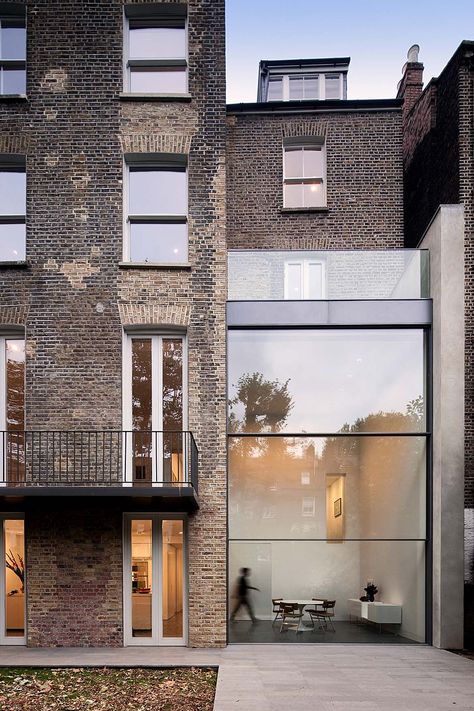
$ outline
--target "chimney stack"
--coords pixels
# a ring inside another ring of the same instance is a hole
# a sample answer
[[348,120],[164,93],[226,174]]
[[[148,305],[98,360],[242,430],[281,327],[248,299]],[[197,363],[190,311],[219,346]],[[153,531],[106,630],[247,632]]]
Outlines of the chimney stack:
[[414,44],[408,51],[407,56],[407,61],[402,70],[403,76],[397,87],[397,98],[401,98],[404,100],[403,109],[403,117],[405,121],[407,115],[422,93],[423,87],[423,64],[418,61],[419,45]]

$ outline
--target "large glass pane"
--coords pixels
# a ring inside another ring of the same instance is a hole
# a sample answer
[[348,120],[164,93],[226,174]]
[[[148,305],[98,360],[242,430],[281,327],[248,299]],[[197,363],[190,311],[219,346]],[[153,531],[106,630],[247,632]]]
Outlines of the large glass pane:
[[5,170],[0,169],[0,215],[25,215],[26,209],[26,175],[25,170]]
[[186,215],[188,207],[187,192],[187,179],[185,170],[151,169],[135,168],[131,167],[129,175],[129,213],[133,215]]
[[288,208],[297,207],[304,207],[303,184],[293,184],[289,183],[284,185],[284,206]]
[[131,587],[132,607],[132,636],[148,638],[152,636],[152,524],[151,520],[140,519],[131,521],[131,577],[132,583]]
[[6,95],[11,94],[26,94],[26,71],[23,69],[10,69],[4,68],[0,70],[1,77],[0,78],[1,93]]
[[4,223],[0,222],[0,261],[24,261],[26,257],[26,230],[25,223]]
[[282,89],[283,85],[281,76],[280,78],[271,78],[269,81],[268,90],[267,101],[281,101],[283,97],[282,93]]
[[325,205],[325,196],[324,187],[321,182],[315,182],[317,183],[306,184],[302,186],[303,192],[303,205],[306,207],[321,207]]
[[317,75],[304,78],[304,99],[319,99],[319,79]]
[[423,431],[425,427],[425,406],[424,335],[422,329],[361,329],[327,330],[276,329],[272,330],[230,331],[228,340],[229,364],[229,427],[236,432],[311,432],[320,433],[344,431],[369,432],[386,432]]
[[229,438],[229,530],[231,538],[246,539],[308,539],[312,538],[333,540],[350,539],[424,539],[426,535],[426,443],[424,437],[400,437],[387,435],[368,437],[233,437]]
[[130,258],[132,262],[178,263],[187,262],[188,254],[187,223],[137,223],[133,222],[130,226]]
[[24,562],[25,558],[24,535],[24,520],[6,519],[3,524],[4,548],[3,552],[5,571],[5,636],[10,637],[24,636],[25,631],[25,569]]
[[302,100],[304,97],[303,78],[295,77],[294,78],[290,77],[289,82],[289,94],[290,100]]
[[162,524],[162,606],[163,638],[181,638],[183,634],[183,592],[184,570],[183,543],[184,532],[182,520],[164,520]]
[[162,69],[152,68],[132,67],[130,70],[130,91],[136,93],[159,93],[172,94],[177,93],[181,94],[187,92],[187,80],[186,69],[183,67],[177,67],[173,69]]
[[303,177],[322,177],[324,172],[323,159],[323,153],[322,146],[309,146],[304,148],[303,153],[304,168]]
[[133,472],[134,482],[151,481],[152,477],[152,344],[151,339],[132,339],[132,414],[133,444]]
[[4,18],[1,20],[0,37],[0,58],[11,60],[26,60],[26,32],[23,19],[10,19]]
[[[246,594],[252,610],[260,623],[252,625],[246,605],[241,605],[234,622],[230,626],[230,642],[280,643],[289,641],[303,643],[327,642],[354,643],[421,643],[425,641],[425,541],[352,541],[337,545],[329,545],[323,541],[268,541],[231,541],[229,548],[229,610],[236,608],[236,585],[241,575],[242,568],[249,568],[247,583],[258,590],[251,590]],[[295,629],[280,633],[281,618],[276,619],[272,599],[279,599],[290,601],[301,601],[305,614],[300,626],[301,634],[295,635]],[[310,602],[314,599],[334,601],[334,616],[326,629],[315,620],[314,632],[307,609],[316,606]],[[360,599],[369,580],[379,588],[374,603],[369,603],[361,610]],[[362,613],[364,624],[353,624],[357,610]]]
[[182,27],[159,27],[151,25],[149,26],[131,27],[129,35],[129,55],[131,59],[184,59],[186,55],[186,39],[184,26],[184,22]]
[[325,78],[325,91],[326,99],[341,99],[341,93],[340,74],[328,74]]
[[183,339],[171,339],[165,338],[163,342],[163,428],[164,432],[163,455],[164,481],[175,482],[183,481],[183,408]]
[[303,153],[303,149],[300,147],[286,147],[284,152],[285,166],[285,178],[300,178],[304,176]]
[[25,425],[25,344],[24,339],[7,339],[6,344],[6,427],[8,432],[7,447],[7,469],[9,482],[19,482],[25,480],[25,437],[24,433]]

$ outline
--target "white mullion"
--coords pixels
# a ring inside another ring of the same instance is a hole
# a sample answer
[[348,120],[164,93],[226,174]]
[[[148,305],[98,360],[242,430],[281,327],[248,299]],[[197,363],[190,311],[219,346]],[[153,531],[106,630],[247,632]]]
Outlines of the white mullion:
[[162,338],[159,336],[151,336],[152,354],[152,381],[151,396],[152,418],[151,426],[152,430],[152,483],[162,482],[162,470],[163,436],[161,432],[162,428]]
[[162,549],[162,517],[156,514],[152,518],[152,638],[155,644],[161,645],[163,638],[163,572]]

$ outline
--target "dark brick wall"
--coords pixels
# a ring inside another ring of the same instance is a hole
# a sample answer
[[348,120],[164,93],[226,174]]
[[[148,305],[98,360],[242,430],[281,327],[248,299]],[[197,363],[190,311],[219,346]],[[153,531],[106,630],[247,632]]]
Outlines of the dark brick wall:
[[[225,229],[225,63],[224,0],[190,0],[188,4],[190,102],[125,102],[118,97],[122,89],[122,45],[123,3],[119,0],[30,0],[27,5],[28,45],[28,102],[0,100],[0,152],[27,153],[27,269],[0,268],[0,313],[23,313],[27,339],[26,388],[26,429],[121,429],[122,332],[127,325],[185,326],[189,343],[189,428],[194,432],[200,452],[200,511],[189,524],[190,643],[197,646],[225,643],[225,544],[226,522],[225,489],[225,300],[226,278]],[[119,269],[122,253],[122,154],[132,146],[132,151],[189,152],[189,199],[190,269]],[[53,644],[80,643],[76,628],[70,627],[65,613],[61,630],[55,625],[51,593],[59,586],[60,569],[56,565],[50,589],[34,583],[42,558],[32,539],[29,573],[34,586],[29,593],[31,644]],[[121,604],[102,622],[101,639],[85,633],[84,644],[120,643],[122,613]],[[81,601],[79,593],[70,607],[77,618],[86,618],[91,604],[87,596]],[[65,541],[69,534],[64,520]]]
[[29,646],[121,646],[123,637],[122,620],[122,513],[118,510],[94,507],[89,511],[80,512],[69,508],[67,503],[46,512],[27,512],[25,519],[25,530],[27,569],[27,637]]
[[456,108],[459,104],[458,62],[451,62],[439,78],[429,84],[420,98],[406,117],[404,136],[404,158],[405,242],[406,246],[416,247],[440,204],[459,203],[459,159],[460,155],[459,142],[459,112]]
[[[392,111],[313,113],[310,118],[304,114],[266,115],[230,114],[228,119],[227,186],[228,208],[228,248],[250,248],[319,249],[335,248],[362,249],[396,247],[403,246],[402,163],[401,156],[402,136],[401,109]],[[327,160],[327,212],[283,213],[283,187],[282,143],[284,134],[289,132],[293,135],[318,132],[326,136]]]

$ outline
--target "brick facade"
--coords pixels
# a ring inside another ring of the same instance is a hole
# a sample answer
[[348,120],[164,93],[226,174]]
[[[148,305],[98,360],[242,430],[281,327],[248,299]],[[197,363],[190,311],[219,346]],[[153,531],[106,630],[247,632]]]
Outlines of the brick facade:
[[[27,100],[0,101],[0,153],[27,153],[27,268],[0,268],[0,310],[4,326],[22,319],[27,337],[26,390],[26,429],[122,429],[122,325],[186,326],[189,351],[189,428],[193,431],[200,453],[200,510],[189,523],[189,641],[192,646],[225,644],[226,581],[225,390],[225,306],[226,284],[225,233],[225,68],[224,0],[189,0],[188,7],[189,81],[190,101],[127,101],[119,98],[123,88],[123,3],[119,0],[76,2],[69,0],[30,0],[27,4]],[[109,565],[118,566],[122,532],[111,508],[104,523],[111,551],[103,544],[93,555],[87,527],[97,533],[100,524],[79,516],[68,531],[65,518],[30,513],[27,518],[29,637],[31,644],[122,644],[122,609],[115,577],[101,593],[96,582],[81,586],[79,577],[70,596],[63,591],[63,562],[72,548],[79,573],[90,565],[102,574]],[[118,267],[122,259],[123,201],[123,153],[159,151],[186,153],[189,167],[189,269],[141,269]],[[78,549],[85,544],[89,551],[84,560]],[[89,618],[82,633],[75,623]],[[53,596],[61,594],[61,613]],[[48,568],[46,584],[43,563]]]
[[[403,246],[403,188],[401,151],[402,141],[401,109],[317,112],[311,112],[311,116],[289,111],[279,115],[240,113],[231,109],[228,116],[227,183],[228,209],[228,248],[319,249],[379,249]],[[289,135],[316,135],[325,135],[327,158],[327,210],[283,211],[283,138]]]

